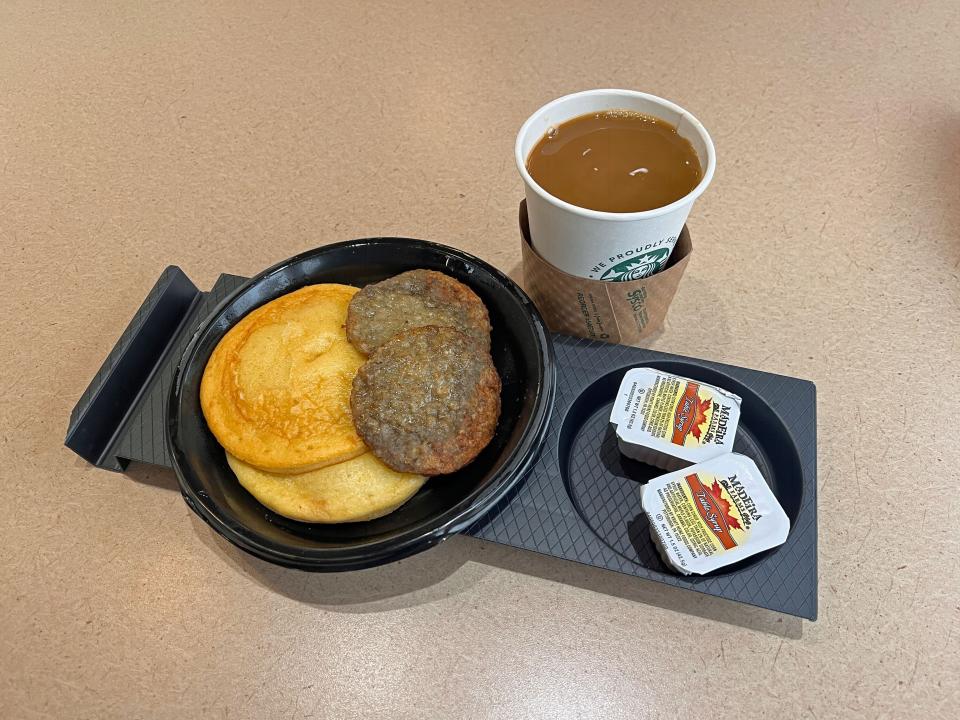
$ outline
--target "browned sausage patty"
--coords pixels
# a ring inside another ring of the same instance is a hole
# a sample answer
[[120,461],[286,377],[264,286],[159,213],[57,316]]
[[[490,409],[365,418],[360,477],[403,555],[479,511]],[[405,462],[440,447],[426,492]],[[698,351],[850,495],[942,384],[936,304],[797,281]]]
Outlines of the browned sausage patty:
[[491,328],[486,307],[476,294],[464,284],[440,272],[419,269],[402,273],[378,283],[367,286],[354,296],[349,306],[346,327],[348,338],[357,349],[368,355],[395,335],[411,329],[430,325],[452,327],[478,340],[485,351],[489,349]]
[[450,473],[471,462],[493,437],[500,412],[500,380],[489,354],[464,333],[449,327],[426,326],[396,335],[373,353],[354,378],[351,396],[351,410],[358,433],[375,454],[386,464],[397,471],[433,475]]

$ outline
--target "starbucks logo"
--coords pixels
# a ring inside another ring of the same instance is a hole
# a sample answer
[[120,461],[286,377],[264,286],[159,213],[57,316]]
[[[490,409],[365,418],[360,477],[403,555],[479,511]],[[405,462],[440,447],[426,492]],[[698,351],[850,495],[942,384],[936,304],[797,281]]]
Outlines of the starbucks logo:
[[620,262],[606,270],[599,279],[609,281],[629,281],[644,278],[662,269],[665,265],[670,253],[670,247],[655,249],[638,256]]

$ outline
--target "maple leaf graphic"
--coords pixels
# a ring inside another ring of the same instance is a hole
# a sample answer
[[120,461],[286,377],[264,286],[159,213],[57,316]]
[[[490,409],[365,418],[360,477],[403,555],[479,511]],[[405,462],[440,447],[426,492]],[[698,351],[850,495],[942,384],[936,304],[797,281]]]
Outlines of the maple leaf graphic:
[[698,441],[701,437],[701,427],[706,421],[706,414],[711,406],[711,401],[708,399],[701,400],[697,398],[694,411],[695,413],[691,431],[692,434]]
[[738,520],[730,514],[731,503],[722,497],[722,488],[716,479],[708,490],[715,499],[717,505],[722,511],[729,527],[736,529],[742,529]]

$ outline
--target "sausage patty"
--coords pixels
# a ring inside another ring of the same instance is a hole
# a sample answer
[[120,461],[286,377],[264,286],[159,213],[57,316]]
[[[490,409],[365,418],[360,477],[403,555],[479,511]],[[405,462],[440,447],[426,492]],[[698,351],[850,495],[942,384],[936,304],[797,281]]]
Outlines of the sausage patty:
[[491,328],[487,310],[480,298],[466,285],[442,273],[430,270],[418,269],[402,273],[378,283],[367,286],[354,296],[348,310],[346,329],[348,337],[357,349],[368,355],[398,333],[418,327],[431,326],[452,327],[477,340],[485,350],[489,349]]
[[375,454],[394,470],[430,476],[452,472],[471,462],[493,437],[500,412],[500,380],[488,352],[463,332],[447,327],[425,326],[396,335],[375,351],[354,377],[351,396],[351,409],[358,433]]

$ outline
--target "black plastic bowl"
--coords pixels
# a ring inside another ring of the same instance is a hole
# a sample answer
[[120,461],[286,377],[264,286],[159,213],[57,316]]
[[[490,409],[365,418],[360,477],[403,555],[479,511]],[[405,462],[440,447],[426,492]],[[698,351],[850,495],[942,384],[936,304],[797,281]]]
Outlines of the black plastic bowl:
[[[470,526],[501,499],[529,470],[542,443],[553,402],[555,378],[552,343],[534,303],[506,275],[477,258],[456,249],[425,241],[399,238],[371,238],[330,245],[298,255],[259,274],[224,300],[200,327],[180,361],[167,410],[167,442],[183,495],[190,507],[219,533],[242,549],[277,564],[311,570],[332,571],[358,569],[393,561],[423,550]],[[429,480],[415,497],[391,515],[372,521],[335,525],[307,524],[285,518],[262,505],[243,489],[226,463],[224,452],[208,428],[200,408],[199,387],[208,358],[227,330],[252,309],[308,284],[332,282],[362,286],[414,268],[437,269],[469,285],[487,305],[492,325],[491,353],[502,380],[502,410],[494,439],[471,464],[455,473]]]

